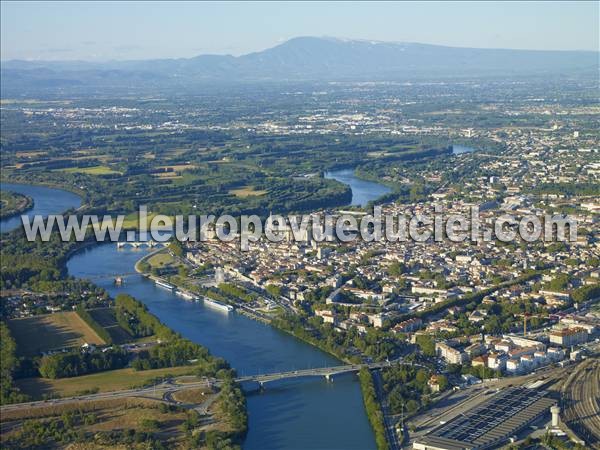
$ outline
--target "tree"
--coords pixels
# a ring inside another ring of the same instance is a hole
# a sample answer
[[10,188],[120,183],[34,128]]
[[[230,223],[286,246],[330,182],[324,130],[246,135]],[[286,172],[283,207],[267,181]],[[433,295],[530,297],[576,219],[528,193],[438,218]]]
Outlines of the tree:
[[185,253],[185,250],[183,246],[182,242],[181,242],[175,238],[172,238],[168,246],[169,250],[176,256],[179,257],[183,257]]
[[186,266],[182,265],[178,267],[178,275],[183,278],[186,278],[188,275],[188,270]]
[[281,296],[281,286],[269,284],[269,285],[266,286],[266,290],[272,297],[277,298]]
[[446,376],[444,375],[437,375],[437,378],[440,391],[443,391],[447,389],[448,385],[448,380]]
[[391,276],[398,277],[405,273],[406,273],[407,269],[404,263],[398,261],[394,261],[390,266],[389,265],[388,272]]
[[420,348],[424,355],[429,356],[435,356],[436,354],[435,346],[435,342],[430,335],[419,335],[416,339],[417,344]]

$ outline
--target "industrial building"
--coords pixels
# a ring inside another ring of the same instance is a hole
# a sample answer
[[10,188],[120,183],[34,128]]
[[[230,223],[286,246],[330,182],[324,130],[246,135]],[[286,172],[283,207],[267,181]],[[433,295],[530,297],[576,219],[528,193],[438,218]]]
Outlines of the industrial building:
[[556,400],[548,397],[548,392],[540,389],[524,387],[513,387],[500,392],[468,412],[464,413],[441,425],[414,443],[413,448],[419,450],[481,450],[495,448],[507,442],[513,436],[530,424],[545,415],[550,413],[550,408],[556,404]]

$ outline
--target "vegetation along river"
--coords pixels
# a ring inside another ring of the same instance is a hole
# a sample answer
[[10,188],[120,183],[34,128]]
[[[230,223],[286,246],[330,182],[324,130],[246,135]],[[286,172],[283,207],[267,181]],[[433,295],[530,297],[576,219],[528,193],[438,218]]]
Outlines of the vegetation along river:
[[[72,256],[67,263],[69,275],[89,279],[115,296],[119,293],[128,293],[143,302],[165,324],[185,337],[207,347],[213,354],[223,357],[242,375],[336,365],[341,363],[331,356],[285,333],[236,313],[224,313],[181,298],[168,291],[156,286],[153,282],[134,272],[135,262],[150,250],[127,248],[117,249],[116,243],[106,243],[83,249]],[[243,447],[250,450],[283,449],[305,450],[316,449],[348,449],[366,450],[375,448],[373,433],[364,410],[361,391],[356,375],[340,375],[330,383],[321,378],[299,379],[269,383],[264,391],[249,394],[247,400],[249,419],[249,431]],[[71,193],[50,188],[3,184],[1,188],[23,193],[34,198],[36,207],[27,214],[51,214],[79,206],[79,199]],[[121,286],[114,286],[114,277],[123,274],[126,282]],[[18,223],[2,221],[2,230],[14,228]]]

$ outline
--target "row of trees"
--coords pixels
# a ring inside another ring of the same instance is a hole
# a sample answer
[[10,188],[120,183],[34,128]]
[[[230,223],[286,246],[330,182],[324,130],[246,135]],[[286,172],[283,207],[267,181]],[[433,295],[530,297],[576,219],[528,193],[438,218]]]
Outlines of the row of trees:
[[14,384],[14,372],[18,364],[18,360],[16,356],[16,344],[14,339],[11,335],[8,327],[4,321],[0,321],[0,404],[19,402],[26,401],[27,397],[18,390]]
[[103,371],[123,368],[128,364],[129,358],[127,352],[117,347],[113,347],[103,351],[97,350],[89,352],[83,352],[76,350],[70,352],[44,356],[40,361],[39,368],[39,372],[42,377],[53,379],[71,377],[83,375]]
[[197,376],[212,376],[223,378],[234,373],[224,359],[212,356],[207,348],[183,338],[163,324],[147,310],[146,306],[134,298],[126,294],[118,294],[115,300],[116,316],[119,324],[134,336],[138,337],[154,335],[162,340],[159,344],[147,350],[142,350],[132,362],[132,367],[137,370],[144,370],[193,364],[196,368]]
[[222,419],[224,419],[231,428],[230,434],[234,441],[240,442],[247,432],[247,423],[248,419],[246,411],[246,399],[241,389],[229,378],[224,380],[217,401],[217,409]]
[[375,435],[375,439],[378,450],[387,450],[390,448],[386,438],[384,416],[378,400],[373,379],[369,369],[363,367],[359,373],[359,378],[362,390],[365,409]]
[[189,364],[194,361],[201,360],[206,361],[210,356],[207,349],[186,339],[179,338],[175,338],[165,342],[161,343],[149,349],[139,352],[137,357],[132,361],[132,367],[138,370],[144,370],[161,368],[166,367],[172,367]]
[[96,321],[87,310],[85,310],[83,306],[78,306],[76,310],[77,315],[89,326],[93,329],[100,338],[107,344],[112,344],[113,340],[109,332]]
[[118,294],[115,299],[115,313],[118,324],[132,336],[137,338],[155,335],[159,337],[167,339],[173,336],[173,332],[148,311],[146,306],[129,295],[125,294]]

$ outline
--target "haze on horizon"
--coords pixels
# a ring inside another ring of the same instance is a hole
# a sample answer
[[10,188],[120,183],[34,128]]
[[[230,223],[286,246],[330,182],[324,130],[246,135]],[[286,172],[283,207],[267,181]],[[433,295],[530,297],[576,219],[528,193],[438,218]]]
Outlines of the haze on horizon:
[[1,5],[1,59],[58,60],[120,60],[193,57],[202,54],[226,54],[239,55],[267,49],[296,36],[320,36],[393,42],[413,42],[460,47],[550,50],[599,50],[599,2],[470,2],[344,3],[340,2],[304,3],[255,2],[251,3],[133,2],[112,3],[100,2],[17,2],[3,1]]

